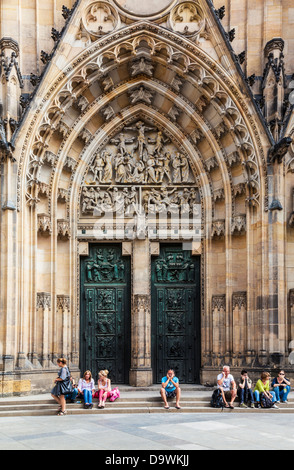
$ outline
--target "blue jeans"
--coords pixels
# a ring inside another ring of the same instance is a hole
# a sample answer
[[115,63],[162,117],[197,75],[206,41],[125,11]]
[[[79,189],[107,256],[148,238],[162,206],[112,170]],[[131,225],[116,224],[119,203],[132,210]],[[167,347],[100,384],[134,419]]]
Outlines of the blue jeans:
[[71,394],[69,394],[65,395],[65,399],[72,400],[74,401],[76,398],[78,394],[79,393],[77,388],[74,388]]
[[[255,391],[254,394],[256,401],[256,402],[260,403],[260,393],[257,391]],[[272,398],[272,402],[275,403],[277,401],[275,392],[273,391],[268,392],[273,396]]]
[[[241,403],[244,403],[245,397],[245,389],[243,389],[239,388],[238,393]],[[254,403],[254,398],[252,389],[248,389],[248,402],[253,403]]]
[[92,404],[92,391],[87,390],[83,390],[84,400],[85,405],[86,403],[88,404]]
[[279,387],[275,387],[275,392],[277,400],[278,401],[283,402],[287,401],[288,396],[291,390],[291,387],[289,386],[285,386],[283,390],[284,391],[280,391]]

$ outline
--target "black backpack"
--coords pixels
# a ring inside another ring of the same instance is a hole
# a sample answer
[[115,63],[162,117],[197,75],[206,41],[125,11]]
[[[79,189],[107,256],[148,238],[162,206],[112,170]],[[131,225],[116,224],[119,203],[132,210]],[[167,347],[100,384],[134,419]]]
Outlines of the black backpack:
[[221,408],[223,409],[225,405],[224,406],[224,402],[221,391],[220,389],[216,389],[213,393],[211,400],[211,407],[216,408]]
[[261,393],[260,397],[261,407],[264,408],[271,408],[275,405],[274,404],[271,399],[267,397],[264,393]]

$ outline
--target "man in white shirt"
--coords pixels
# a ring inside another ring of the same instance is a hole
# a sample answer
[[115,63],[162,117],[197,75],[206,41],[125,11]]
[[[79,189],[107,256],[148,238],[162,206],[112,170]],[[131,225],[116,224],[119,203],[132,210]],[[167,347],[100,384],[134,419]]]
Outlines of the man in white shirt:
[[[230,367],[228,366],[224,366],[223,371],[217,378],[217,385],[220,390],[221,390],[223,398],[225,405],[226,408],[229,408],[234,409],[234,408],[233,404],[236,398],[237,394],[236,382],[235,382],[234,378],[230,373]],[[227,399],[230,403],[228,405]]]

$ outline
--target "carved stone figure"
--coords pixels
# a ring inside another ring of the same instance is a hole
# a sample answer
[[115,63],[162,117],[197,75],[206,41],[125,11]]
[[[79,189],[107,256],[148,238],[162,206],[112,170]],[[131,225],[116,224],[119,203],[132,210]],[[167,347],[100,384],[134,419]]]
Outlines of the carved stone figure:
[[131,68],[132,70],[132,76],[134,76],[140,74],[145,74],[151,76],[153,75],[153,65],[146,61],[146,60],[143,56],[141,59],[133,64]]
[[144,102],[148,104],[151,104],[151,101],[153,97],[153,93],[148,90],[143,87],[145,86],[141,86],[140,88],[133,91],[130,96],[131,100],[131,103],[134,104],[140,101]]
[[102,183],[103,179],[103,171],[105,164],[104,158],[103,158],[102,154],[98,154],[94,162],[93,169],[94,177],[94,181],[98,183]]
[[106,183],[112,183],[113,175],[112,159],[112,155],[106,152],[105,153],[105,162],[104,175],[103,182]]

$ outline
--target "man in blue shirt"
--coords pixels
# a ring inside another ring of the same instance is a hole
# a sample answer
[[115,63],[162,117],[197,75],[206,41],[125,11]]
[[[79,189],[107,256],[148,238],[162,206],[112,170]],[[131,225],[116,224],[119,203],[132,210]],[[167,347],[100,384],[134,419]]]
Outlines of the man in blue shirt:
[[179,381],[177,377],[175,377],[175,373],[173,369],[168,370],[168,371],[166,376],[162,378],[161,396],[163,400],[165,405],[164,408],[168,410],[170,408],[167,401],[168,398],[172,398],[176,397],[176,409],[181,409],[180,404],[181,390],[179,386]]

